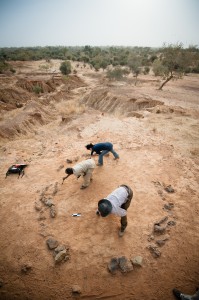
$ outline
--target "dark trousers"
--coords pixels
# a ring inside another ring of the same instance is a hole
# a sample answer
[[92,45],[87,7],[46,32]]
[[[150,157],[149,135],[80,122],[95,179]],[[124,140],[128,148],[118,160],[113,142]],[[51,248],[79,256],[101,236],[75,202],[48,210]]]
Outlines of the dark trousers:
[[[122,204],[121,208],[125,209],[126,211],[130,205],[131,201],[133,197],[133,192],[129,186],[125,185],[120,185],[120,187],[124,187],[127,190],[128,194],[127,200],[126,202]],[[126,230],[127,224],[127,215],[123,217],[121,217],[121,231],[124,232],[125,228]]]

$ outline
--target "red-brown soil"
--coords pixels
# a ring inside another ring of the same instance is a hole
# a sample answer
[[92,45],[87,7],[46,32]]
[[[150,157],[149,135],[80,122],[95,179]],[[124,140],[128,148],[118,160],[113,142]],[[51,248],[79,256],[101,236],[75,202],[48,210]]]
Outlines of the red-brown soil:
[[[0,281],[0,299],[37,300],[94,299],[173,300],[172,289],[176,287],[192,295],[199,284],[199,203],[198,180],[199,158],[199,99],[198,95],[199,77],[195,75],[189,75],[178,81],[169,82],[161,92],[157,89],[161,81],[151,75],[141,76],[136,87],[133,83],[135,78],[129,77],[128,81],[116,82],[108,82],[103,71],[95,72],[88,67],[72,65],[77,72],[68,79],[62,79],[59,70],[60,61],[52,61],[46,74],[41,67],[46,62],[16,62],[13,67],[17,70],[16,75],[0,77],[0,107],[1,111],[0,126],[0,155],[1,171],[0,181],[1,191],[0,198],[1,224]],[[112,142],[120,157],[116,162],[111,154],[104,158],[104,166],[94,169],[93,181],[87,189],[80,190],[81,180],[71,176],[62,184],[65,168],[85,159],[89,153],[84,146],[90,142],[95,143],[105,141]],[[96,217],[97,201],[106,196],[120,184],[127,184],[133,189],[134,195],[132,203],[128,211],[128,225],[125,235],[121,238],[117,237],[120,221],[115,215],[104,218]],[[113,276],[106,267],[112,258],[124,256],[130,260],[138,255],[143,257],[143,267],[135,267],[130,273],[122,273],[118,271]],[[51,236],[60,243],[69,247],[70,259],[55,265],[52,251],[46,246],[46,241]],[[8,167],[15,163],[28,163],[24,177],[18,179],[16,175],[5,176]],[[153,232],[154,224],[167,216],[169,224],[164,234],[157,235]],[[45,197],[53,201],[57,213],[55,218],[50,217],[50,209],[39,200]],[[160,257],[154,258],[148,247],[154,244],[161,253]],[[38,95],[31,90],[35,82],[43,87],[43,93]],[[166,243],[161,247],[156,244],[156,240],[163,240],[166,235]],[[75,284],[79,287],[81,294],[71,292]],[[164,188],[171,185],[175,193],[168,193]],[[81,217],[72,217],[72,213],[81,213]],[[72,160],[72,164],[67,163],[67,159]],[[37,210],[39,204],[41,210]]]

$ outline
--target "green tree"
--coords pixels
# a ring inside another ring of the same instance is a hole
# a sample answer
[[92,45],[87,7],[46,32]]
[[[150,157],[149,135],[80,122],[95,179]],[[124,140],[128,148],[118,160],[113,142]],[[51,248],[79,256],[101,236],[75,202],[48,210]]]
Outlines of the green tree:
[[124,75],[130,74],[129,73],[129,72],[126,68],[124,69],[120,67],[116,67],[112,70],[108,70],[107,73],[107,78],[109,78],[111,80],[118,80],[118,81],[123,79]]
[[128,62],[128,66],[134,75],[136,79],[135,81],[135,85],[137,84],[137,80],[138,76],[141,72],[141,61],[139,56],[134,56],[130,57],[130,58]]
[[60,68],[59,68],[62,74],[65,75],[69,75],[71,72],[71,63],[68,61],[64,61],[63,63],[62,61]]
[[[155,63],[154,73],[163,76],[164,80],[164,81],[159,88],[161,91],[165,84],[169,82],[170,80],[176,78],[174,79],[182,78],[182,77],[185,72],[187,68],[191,63],[191,58],[190,54],[183,49],[182,44],[178,44],[174,45],[170,44],[172,45],[164,46],[163,48],[161,57],[157,63],[157,59],[154,63]],[[158,68],[158,73],[157,71]]]

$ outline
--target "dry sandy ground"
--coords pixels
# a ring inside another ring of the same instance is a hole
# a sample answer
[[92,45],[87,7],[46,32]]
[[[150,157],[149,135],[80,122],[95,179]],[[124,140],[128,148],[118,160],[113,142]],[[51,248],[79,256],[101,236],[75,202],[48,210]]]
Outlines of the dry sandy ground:
[[[61,102],[51,102],[45,108],[53,117],[48,124],[35,124],[28,134],[1,140],[0,157],[1,168],[0,175],[1,196],[0,201],[1,248],[0,255],[0,299],[38,300],[93,299],[173,300],[172,290],[175,286],[192,295],[199,284],[199,256],[198,252],[199,236],[198,170],[199,166],[199,126],[198,122],[199,106],[198,88],[199,84],[199,77],[190,75],[179,81],[171,82],[161,91],[157,91],[158,81],[140,81],[137,87],[124,83],[106,83],[103,72],[95,73],[87,68],[78,67],[78,75],[88,86],[74,89],[69,98],[86,104],[89,96],[95,89],[106,88],[118,98],[122,97],[164,102],[164,105],[138,111],[142,117],[128,117],[116,107],[113,113],[106,111],[102,102],[100,110],[87,106],[80,114],[76,115],[64,122],[59,112],[64,110],[68,100],[63,98]],[[65,169],[86,158],[88,152],[84,146],[90,142],[112,142],[121,159],[114,161],[112,154],[104,158],[104,167],[96,167],[91,185],[86,190],[80,190],[81,180],[71,176],[62,184]],[[117,237],[120,221],[116,216],[101,218],[95,215],[98,201],[109,194],[120,184],[127,184],[134,190],[134,197],[128,212],[128,225],[125,235],[121,238]],[[138,255],[143,257],[143,267],[135,267],[131,272],[123,273],[118,270],[114,276],[108,271],[107,266],[111,258],[124,256],[130,260]],[[52,253],[47,247],[46,241],[50,236],[69,248],[70,259],[56,265]],[[24,177],[19,179],[14,175],[4,178],[8,167],[14,163],[28,163]],[[153,232],[154,224],[165,217],[169,217],[164,226],[169,222],[163,235]],[[50,209],[39,200],[44,196],[54,202],[57,214],[55,218],[50,217]],[[160,257],[155,258],[147,247],[155,245],[160,252]],[[161,248],[156,244],[156,240],[162,240],[166,237],[166,242]],[[14,112],[3,112],[2,122]],[[174,193],[168,193],[165,189],[170,184],[174,189]],[[75,285],[79,286],[80,294],[71,292]],[[39,66],[29,63],[29,69],[33,71]],[[81,217],[72,217],[72,213],[81,213]],[[20,68],[21,76],[28,70]],[[41,206],[41,210],[36,210],[35,203]],[[15,110],[15,115],[24,109],[20,108]],[[67,158],[72,160],[72,165],[66,162]],[[58,67],[55,61],[52,69]]]

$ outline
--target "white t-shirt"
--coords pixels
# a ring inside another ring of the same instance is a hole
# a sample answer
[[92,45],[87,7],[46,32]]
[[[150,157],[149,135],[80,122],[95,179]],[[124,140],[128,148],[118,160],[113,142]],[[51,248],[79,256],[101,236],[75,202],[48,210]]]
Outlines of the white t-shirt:
[[125,203],[126,202],[128,197],[128,193],[125,187],[119,187],[110,194],[104,199],[106,199],[110,201],[112,205],[112,209],[111,213],[115,214],[121,217],[126,216],[127,212],[125,209],[121,208],[121,205]]

